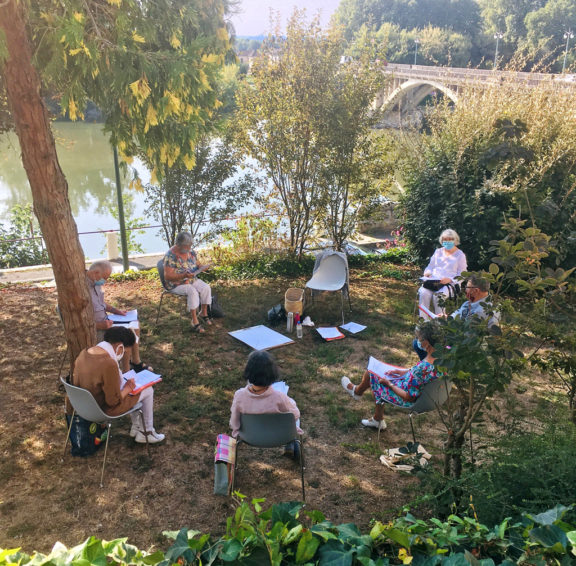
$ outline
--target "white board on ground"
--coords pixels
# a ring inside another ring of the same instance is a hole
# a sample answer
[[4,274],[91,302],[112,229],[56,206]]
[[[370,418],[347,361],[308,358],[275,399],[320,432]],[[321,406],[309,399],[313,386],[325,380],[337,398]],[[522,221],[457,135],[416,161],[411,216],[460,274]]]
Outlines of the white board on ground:
[[260,325],[229,332],[229,335],[239,340],[255,350],[266,350],[293,343],[295,342],[287,337],[263,325]]

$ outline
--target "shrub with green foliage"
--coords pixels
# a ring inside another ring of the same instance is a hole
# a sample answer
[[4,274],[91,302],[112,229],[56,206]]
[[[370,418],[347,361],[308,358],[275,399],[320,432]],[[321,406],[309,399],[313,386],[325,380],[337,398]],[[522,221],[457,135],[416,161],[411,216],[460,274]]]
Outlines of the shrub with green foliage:
[[9,268],[33,265],[44,264],[49,262],[48,254],[43,243],[43,239],[39,237],[40,231],[32,210],[32,205],[15,205],[10,212],[10,221],[7,227],[0,225],[0,268]]
[[520,522],[511,524],[507,518],[494,528],[485,527],[474,518],[451,515],[444,522],[437,519],[421,520],[409,514],[386,525],[376,521],[368,534],[363,534],[354,523],[335,525],[327,520],[321,512],[304,510],[301,503],[281,503],[262,511],[261,500],[252,500],[252,504],[242,500],[233,515],[227,519],[226,533],[218,538],[193,530],[185,529],[163,533],[175,542],[166,552],[147,553],[127,543],[127,538],[107,542],[91,537],[82,544],[69,550],[59,543],[48,556],[37,553],[30,556],[17,549],[0,550],[0,566],[8,565],[107,564],[160,565],[218,565],[229,564],[258,566],[292,564],[331,566],[384,566],[403,563],[415,566],[469,564],[487,566],[498,564],[509,566],[520,563],[531,564],[571,564],[576,553],[576,526],[566,523],[564,517],[568,508],[560,505],[540,515],[525,514]]
[[531,88],[512,80],[496,85],[486,85],[461,91],[455,107],[444,101],[435,106],[428,118],[426,134],[412,138],[403,147],[401,173],[406,193],[402,200],[403,220],[406,236],[416,254],[417,260],[424,266],[437,244],[438,237],[444,228],[453,228],[458,232],[471,269],[485,268],[490,260],[490,241],[502,237],[500,226],[505,216],[527,220],[551,236],[559,253],[554,259],[564,268],[573,266],[576,262],[574,239],[576,232],[576,193],[573,188],[576,175],[576,123],[566,108],[571,106],[573,95],[569,90],[556,88],[550,83]]

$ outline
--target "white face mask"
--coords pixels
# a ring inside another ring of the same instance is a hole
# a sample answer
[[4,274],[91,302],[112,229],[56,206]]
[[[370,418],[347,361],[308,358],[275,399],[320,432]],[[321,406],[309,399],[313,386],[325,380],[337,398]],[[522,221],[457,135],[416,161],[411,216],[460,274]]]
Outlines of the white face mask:
[[[116,357],[117,361],[121,361],[124,355],[125,351],[124,345],[120,343],[120,347],[116,353]],[[118,352],[120,352],[120,348],[121,348],[121,353]]]

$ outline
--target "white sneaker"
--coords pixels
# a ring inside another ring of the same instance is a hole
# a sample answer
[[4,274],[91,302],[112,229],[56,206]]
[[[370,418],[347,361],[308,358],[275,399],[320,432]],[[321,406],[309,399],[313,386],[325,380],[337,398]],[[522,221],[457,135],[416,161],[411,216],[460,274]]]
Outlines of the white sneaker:
[[363,419],[361,420],[361,424],[366,427],[375,428],[379,430],[385,430],[387,426],[383,418],[381,421],[380,421],[373,419],[375,418],[372,418],[368,419]]
[[353,385],[351,381],[347,376],[343,376],[341,379],[341,384],[343,388],[352,398],[357,400],[361,398],[361,397],[355,394],[355,386],[349,389],[349,385]]
[[130,431],[130,435],[132,438],[136,437],[137,433],[142,431],[141,425],[137,424],[132,424]]
[[161,442],[165,439],[165,434],[158,433],[154,430],[150,431],[152,432],[144,433],[139,430],[136,434],[135,438],[135,442],[140,443],[146,443],[146,436],[148,439],[148,444],[155,444]]

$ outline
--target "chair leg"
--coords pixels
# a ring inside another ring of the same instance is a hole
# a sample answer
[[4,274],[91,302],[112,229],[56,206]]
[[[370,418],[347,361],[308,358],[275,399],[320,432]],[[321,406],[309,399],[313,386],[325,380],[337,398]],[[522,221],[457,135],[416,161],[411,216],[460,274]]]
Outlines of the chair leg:
[[410,413],[409,415],[411,430],[414,444],[416,444],[415,429],[414,431],[413,420],[413,413]]
[[342,322],[343,326],[345,323],[344,312],[344,308],[343,295],[344,291],[342,289],[341,294],[341,306]]
[[147,453],[148,457],[150,457],[149,444],[148,437],[146,429],[146,427],[142,410],[139,410],[142,426],[142,431],[143,429],[145,433],[146,443]]
[[164,292],[162,292],[161,298],[158,309],[154,328],[155,330],[158,324],[159,316],[163,300],[164,296]]
[[300,453],[300,462],[301,478],[302,494],[303,502],[306,503],[305,488],[304,475],[305,463],[304,456],[303,443],[299,438],[294,441],[299,445]]
[[237,469],[238,457],[239,451],[239,447],[242,441],[238,439],[236,445],[235,450],[236,450],[235,454],[234,465],[232,481],[232,484],[230,488],[229,494],[235,493],[234,492],[236,479]]
[[101,474],[100,485],[101,489],[103,486],[103,480],[105,468],[107,457],[108,442],[109,442],[111,427],[111,423],[107,423],[107,435],[106,439],[104,455]]
[[71,417],[70,422],[70,423],[67,430],[67,434],[62,458],[63,460],[66,454],[67,445],[70,437],[71,428],[73,423],[73,421],[75,414],[75,410],[74,409]]

